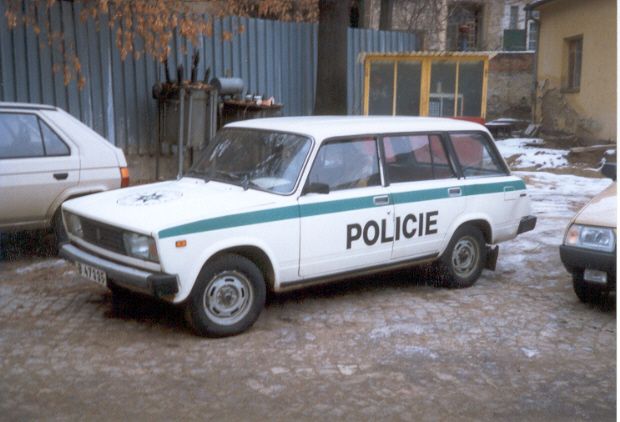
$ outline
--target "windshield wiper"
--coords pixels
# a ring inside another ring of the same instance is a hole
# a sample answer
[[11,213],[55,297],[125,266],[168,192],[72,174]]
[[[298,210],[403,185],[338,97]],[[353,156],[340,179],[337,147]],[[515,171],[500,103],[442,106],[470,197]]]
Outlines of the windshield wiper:
[[249,174],[246,174],[244,177],[241,185],[244,190],[245,191],[246,191],[251,187],[255,189],[261,190],[265,190],[263,188],[251,180]]
[[205,173],[206,172],[202,172],[194,170],[190,170],[183,176],[192,177],[192,175],[193,175],[197,176],[205,181],[205,183],[209,182],[211,179],[210,175]]

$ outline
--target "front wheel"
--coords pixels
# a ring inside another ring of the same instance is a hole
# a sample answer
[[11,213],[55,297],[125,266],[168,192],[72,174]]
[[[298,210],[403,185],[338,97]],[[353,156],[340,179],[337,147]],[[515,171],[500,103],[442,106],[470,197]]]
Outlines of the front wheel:
[[207,264],[199,275],[186,306],[186,315],[190,324],[199,335],[210,337],[222,337],[238,334],[250,328],[256,321],[265,304],[266,290],[264,279],[261,272],[255,264],[246,258],[235,254],[227,254],[217,258]]
[[590,284],[584,281],[583,272],[575,272],[572,274],[573,282],[573,288],[575,293],[579,299],[583,303],[588,303],[595,302],[602,294],[602,289],[598,286]]
[[464,288],[472,286],[478,279],[484,267],[486,260],[486,244],[483,236],[480,230],[474,226],[463,226],[457,229],[444,253],[438,263],[439,274],[438,274],[439,284],[445,287],[454,288]]

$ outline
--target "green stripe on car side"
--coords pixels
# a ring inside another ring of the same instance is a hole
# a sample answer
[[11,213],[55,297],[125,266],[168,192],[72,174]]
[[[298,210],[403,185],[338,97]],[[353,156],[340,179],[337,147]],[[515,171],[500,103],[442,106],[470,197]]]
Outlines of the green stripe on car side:
[[374,196],[369,196],[367,197],[353,198],[349,199],[302,205],[300,211],[301,217],[307,217],[319,215],[355,210],[375,207],[376,206],[373,201]]
[[[338,200],[299,206],[294,205],[285,207],[243,213],[207,219],[166,229],[159,232],[159,239],[201,232],[284,220],[302,217],[307,217],[375,207],[373,200],[374,196]],[[390,195],[395,204],[402,204],[430,200],[448,198],[448,187],[397,193]],[[461,186],[462,196],[466,196],[504,192],[506,188],[518,190],[526,189],[523,180],[515,181]]]
[[295,205],[285,207],[263,210],[212,218],[182,225],[166,229],[159,232],[159,238],[165,238],[182,235],[208,231],[249,225],[290,219],[299,217],[299,207]]

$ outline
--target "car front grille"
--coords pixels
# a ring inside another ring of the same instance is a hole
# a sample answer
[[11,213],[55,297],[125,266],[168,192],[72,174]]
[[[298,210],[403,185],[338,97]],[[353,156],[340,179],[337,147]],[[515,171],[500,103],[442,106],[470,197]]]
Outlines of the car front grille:
[[92,244],[107,250],[125,255],[126,254],[123,239],[123,230],[91,220],[83,218],[81,218],[81,223],[84,236],[84,240]]

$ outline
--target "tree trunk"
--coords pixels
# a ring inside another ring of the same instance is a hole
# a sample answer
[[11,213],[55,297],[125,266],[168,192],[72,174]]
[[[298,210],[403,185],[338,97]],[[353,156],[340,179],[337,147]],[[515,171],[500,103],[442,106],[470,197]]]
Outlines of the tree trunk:
[[392,12],[393,4],[392,0],[381,0],[380,7],[380,15],[379,30],[392,30]]
[[349,23],[350,0],[319,0],[318,52],[317,80],[314,115],[347,115],[347,30]]

